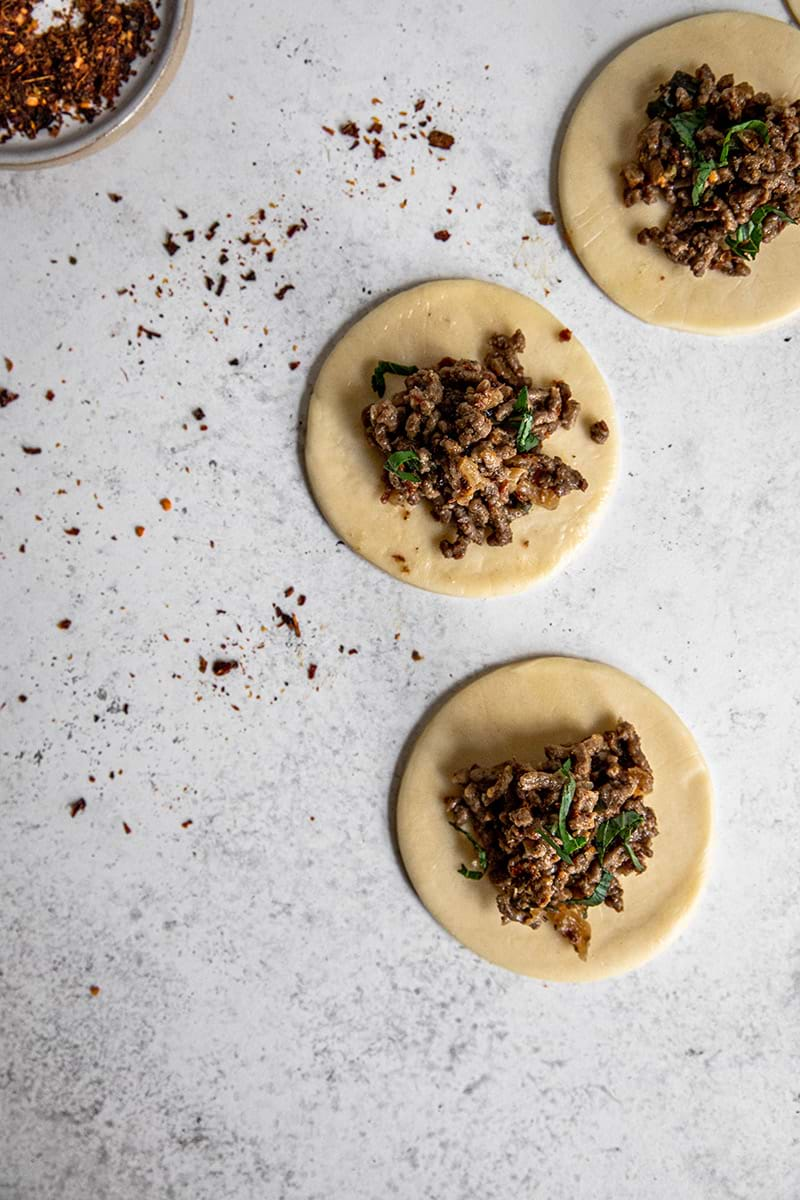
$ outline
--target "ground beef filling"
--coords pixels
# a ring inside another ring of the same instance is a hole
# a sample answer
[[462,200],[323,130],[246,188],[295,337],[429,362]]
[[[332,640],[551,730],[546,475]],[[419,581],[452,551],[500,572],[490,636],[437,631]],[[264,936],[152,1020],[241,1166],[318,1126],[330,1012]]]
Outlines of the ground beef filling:
[[755,93],[749,82],[735,83],[730,73],[717,80],[707,64],[691,75],[678,70],[646,108],[650,122],[639,134],[636,159],[622,169],[625,206],[665,199],[673,208],[665,227],[643,228],[638,235],[639,243],[659,245],[669,258],[701,277],[708,268],[739,276],[750,274],[749,265],[763,243],[773,240],[789,222],[800,218],[800,100],[790,104],[774,102],[767,92]]
[[[538,767],[510,760],[489,768],[475,765],[454,775],[461,792],[444,800],[449,821],[468,836],[485,856],[486,873],[497,888],[497,904],[503,922],[515,921],[535,929],[548,919],[585,960],[592,931],[587,916],[589,907],[602,902],[619,912],[623,909],[622,877],[646,868],[645,860],[652,856],[652,841],[658,832],[655,814],[643,801],[653,788],[653,776],[634,726],[621,720],[615,729],[593,735],[574,745],[545,747],[545,759]],[[572,788],[571,774],[575,787],[564,825],[569,837],[585,844],[566,855],[558,824],[566,787]],[[608,840],[614,818],[628,824],[624,841],[620,834]]]
[[[383,465],[388,482],[382,501],[410,507],[426,500],[435,519],[454,531],[439,543],[443,556],[461,560],[471,544],[506,545],[512,541],[511,522],[537,505],[553,510],[572,491],[585,491],[589,485],[579,471],[542,451],[542,443],[560,428],[572,429],[580,410],[566,382],[555,381],[547,387],[535,388],[518,360],[527,343],[519,329],[510,337],[492,334],[485,361],[443,359],[435,368],[421,369],[406,377],[404,391],[365,407],[362,418],[368,440],[388,458],[395,456],[396,471],[388,461]],[[401,452],[414,454],[398,464]],[[526,388],[528,405],[522,409]]]

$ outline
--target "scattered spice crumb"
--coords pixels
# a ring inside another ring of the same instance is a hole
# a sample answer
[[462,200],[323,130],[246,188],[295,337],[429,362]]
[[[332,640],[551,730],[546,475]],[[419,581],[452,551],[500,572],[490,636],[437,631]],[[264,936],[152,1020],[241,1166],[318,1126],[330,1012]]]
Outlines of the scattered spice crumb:
[[548,210],[539,210],[534,214],[537,221],[540,226],[553,226],[556,222],[555,214]]
[[205,415],[204,411],[201,407],[197,407],[192,410],[192,415],[197,421],[201,421],[205,419]]
[[140,538],[144,535],[145,531],[145,527],[141,525],[134,526],[136,536]]
[[290,370],[294,371],[301,365],[299,360],[289,362],[289,366]]
[[600,420],[590,425],[590,436],[592,440],[599,444],[603,444],[608,440],[610,433],[609,428],[605,420]]
[[289,283],[282,286],[274,295],[277,300],[282,301],[290,290],[295,290],[295,286]]
[[443,242],[449,240],[451,235],[449,231],[445,229],[440,229],[433,234],[434,238]]
[[228,365],[236,367],[240,365],[240,361],[237,356],[228,360]]
[[208,665],[207,659],[201,655],[199,657],[199,669],[200,673],[205,673],[207,669]]
[[565,328],[560,331],[558,336],[560,341],[564,342],[568,342],[572,340],[572,332],[569,328]]
[[309,681],[315,678],[317,671],[317,664],[311,663],[308,667],[307,673]]
[[228,660],[216,659],[212,665],[212,672],[217,677],[225,676],[240,665],[238,660]]
[[155,338],[159,339],[162,337],[161,333],[143,326],[144,325],[138,325],[136,337],[141,337],[143,334],[149,341]]
[[438,149],[449,150],[454,143],[455,139],[453,135],[434,129],[428,135],[428,144]]
[[84,798],[79,798],[79,799],[72,801],[68,806],[71,818],[74,818],[79,813],[85,810],[87,806]]
[[24,453],[30,455],[37,455],[42,453],[41,447],[35,447],[23,446],[22,448]]
[[386,157],[386,151],[383,145],[379,139],[375,138],[373,145],[373,159],[378,160]]
[[293,237],[298,233],[307,229],[308,227],[305,218],[301,218],[300,222],[292,224],[287,230],[287,237],[291,239]]
[[11,373],[13,371],[14,365],[13,361],[7,356],[4,356],[4,362],[7,372]]
[[65,534],[71,536],[75,536],[79,535],[80,531],[78,527],[73,526],[64,530]]
[[72,623],[70,619],[64,618],[57,623],[57,627],[62,630],[66,630],[70,629]]
[[164,511],[170,511],[172,508],[172,503],[170,499],[165,497],[160,500],[159,503],[161,507]]
[[297,638],[301,638],[301,629],[297,617],[295,613],[288,614],[275,603],[273,606],[279,625],[291,628]]
[[187,819],[181,823],[181,828],[185,829],[189,828],[193,823],[192,819]]
[[18,399],[18,394],[14,393],[9,390],[4,388],[0,388],[0,410]]
[[356,655],[359,653],[358,649],[354,648],[350,648],[347,653],[351,656]]
[[92,997],[95,997],[99,995],[101,991],[100,987],[96,985],[91,985],[89,988],[89,992]]
[[169,256],[171,257],[180,250],[180,245],[175,241],[171,232],[168,232],[165,240],[163,244]]
[[423,661],[424,657],[421,653],[414,649],[411,653],[411,657],[414,662],[418,662]]
[[123,200],[123,196],[121,194],[110,192],[106,194],[110,200],[114,203],[118,203]]
[[127,822],[123,821],[123,828],[126,835],[131,835],[132,831],[131,827],[129,826]]
[[295,590],[294,586],[288,586],[284,591],[284,597],[289,598],[293,595]]
[[331,136],[335,136],[335,130],[327,126],[323,125],[321,128],[325,132]]
[[26,694],[21,694],[19,695],[18,696],[18,702],[22,703],[26,703],[28,698]]
[[305,605],[307,599],[304,593],[298,596],[298,605],[301,606]]

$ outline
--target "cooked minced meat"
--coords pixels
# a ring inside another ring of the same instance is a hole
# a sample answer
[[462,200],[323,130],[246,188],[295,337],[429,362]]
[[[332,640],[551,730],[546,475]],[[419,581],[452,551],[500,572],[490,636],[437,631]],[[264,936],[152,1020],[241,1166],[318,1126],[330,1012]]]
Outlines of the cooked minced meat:
[[599,444],[603,444],[608,440],[610,432],[608,425],[604,420],[599,420],[590,425],[590,436],[592,440]]
[[[604,903],[619,912],[623,909],[622,877],[644,869],[658,831],[655,814],[643,800],[653,789],[653,776],[634,726],[621,720],[614,730],[594,734],[575,744],[546,746],[544,759],[538,766],[510,760],[489,768],[474,764],[453,776],[461,793],[444,799],[449,821],[473,842],[481,865],[497,888],[497,904],[503,922],[515,921],[535,929],[546,919],[571,942],[582,959],[586,958],[591,931],[587,916],[588,908]],[[479,879],[483,871],[468,872],[462,865],[461,873]]]
[[622,168],[625,206],[664,199],[673,207],[666,226],[641,229],[638,242],[660,246],[672,261],[689,267],[697,277],[712,269],[739,276],[750,274],[747,262],[755,258],[761,245],[777,236],[788,222],[800,219],[800,100],[782,104],[744,82],[736,84],[731,73],[717,79],[707,64],[691,75],[678,70],[646,108],[650,122],[639,134],[636,160]]
[[578,470],[543,452],[542,443],[560,428],[572,429],[580,408],[565,381],[555,381],[546,387],[535,387],[518,360],[527,343],[520,329],[510,337],[493,333],[484,362],[443,358],[436,367],[422,369],[379,363],[372,385],[382,396],[383,372],[406,374],[404,391],[390,398],[384,397],[363,409],[363,420],[368,440],[382,451],[388,485],[381,499],[402,506],[427,501],[434,519],[453,528],[453,536],[440,541],[441,552],[447,558],[462,559],[471,543],[503,546],[512,541],[511,522],[537,505],[553,510],[570,491],[586,491],[588,483]]

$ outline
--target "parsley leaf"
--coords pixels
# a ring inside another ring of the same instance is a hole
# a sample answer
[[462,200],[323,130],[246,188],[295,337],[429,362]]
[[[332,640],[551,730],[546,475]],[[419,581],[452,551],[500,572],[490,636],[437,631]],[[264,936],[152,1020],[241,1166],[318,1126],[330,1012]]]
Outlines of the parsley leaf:
[[562,860],[571,866],[572,862],[571,855],[557,843],[551,834],[547,832],[544,828],[540,828],[538,832],[540,836],[558,855]]
[[700,163],[697,168],[691,196],[693,206],[697,206],[708,184],[710,175],[717,170],[717,163],[712,160],[705,160]]
[[642,872],[644,868],[630,845],[630,833],[644,821],[642,815],[634,810],[625,810],[616,816],[605,821],[598,825],[595,836],[595,841],[601,865],[610,846],[618,836],[621,840],[637,871]]
[[696,160],[699,156],[699,151],[695,141],[695,133],[706,123],[707,115],[707,110],[704,106],[690,111],[683,112],[670,119],[669,123],[678,136],[685,147],[689,149]]
[[574,899],[566,901],[567,904],[589,907],[597,906],[603,903],[607,896],[610,886],[614,879],[613,873],[603,868],[599,880],[593,892],[589,897],[578,899]]
[[529,395],[527,386],[523,386],[520,391],[512,409],[512,420],[519,422],[516,437],[517,450],[521,453],[528,453],[541,443],[539,437],[533,433],[533,416],[529,409]]
[[726,238],[726,243],[737,256],[747,259],[752,260],[756,257],[763,241],[763,223],[766,217],[772,213],[789,223],[796,224],[796,220],[790,217],[779,209],[771,205],[763,205],[755,209],[750,219],[739,226],[735,232]]
[[586,845],[587,838],[583,837],[576,838],[571,835],[567,827],[567,820],[576,789],[576,781],[571,769],[572,765],[570,757],[559,767],[559,773],[566,779],[562,790],[558,826],[558,830],[564,848],[568,855],[575,853]]
[[421,482],[418,474],[400,469],[405,463],[409,463],[412,467],[419,465],[420,460],[415,450],[403,450],[392,453],[387,459],[384,465],[386,470],[390,471],[400,480],[411,482]]
[[726,133],[723,142],[719,161],[720,165],[727,165],[731,146],[731,142],[734,135],[751,129],[756,131],[762,138],[765,144],[769,144],[769,136],[767,124],[760,120],[750,120],[732,126]]
[[386,388],[385,374],[391,374],[407,376],[415,373],[419,369],[415,366],[405,365],[389,361],[382,360],[377,363],[371,378],[371,386],[374,392],[380,397],[384,396]]
[[479,871],[470,870],[462,863],[458,869],[458,873],[471,880],[478,880],[482,879],[487,869],[488,864],[486,852],[477,842],[468,831],[451,821],[449,824],[468,839],[477,852],[477,856],[480,869]]

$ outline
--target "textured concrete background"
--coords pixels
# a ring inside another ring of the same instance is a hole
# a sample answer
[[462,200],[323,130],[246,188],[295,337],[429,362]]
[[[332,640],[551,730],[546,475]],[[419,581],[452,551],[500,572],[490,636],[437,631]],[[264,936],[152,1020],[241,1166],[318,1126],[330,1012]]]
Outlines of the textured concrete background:
[[[608,303],[533,209],[550,205],[554,138],[582,82],[623,42],[670,19],[715,7],[661,0],[417,3],[292,3],[200,3],[187,60],[172,90],[148,122],[105,154],[50,173],[0,176],[0,346],[21,399],[0,413],[2,619],[0,850],[0,1199],[5,1200],[327,1200],[331,1197],[455,1200],[474,1195],[788,1200],[798,1195],[798,990],[795,745],[798,729],[797,321],[759,337],[711,341],[645,327]],[[408,887],[393,851],[388,798],[408,740],[431,704],[456,682],[509,658],[544,652],[597,656],[637,675],[678,709],[710,758],[718,788],[718,843],[712,883],[691,927],[666,955],[629,977],[588,988],[537,985],[477,961],[434,924]],[[614,390],[623,424],[624,462],[617,498],[591,544],[557,579],[518,598],[463,603],[404,588],[337,545],[306,492],[298,449],[305,388],[342,325],[389,291],[435,275],[476,275],[543,297],[594,353]],[[378,113],[390,132],[419,97],[457,141],[442,163],[420,141],[385,138],[385,160],[320,129]],[[237,657],[242,668],[219,680],[198,671],[198,658]],[[249,229],[273,242],[275,261],[235,240]],[[171,259],[161,246],[167,230],[198,230]],[[298,615],[302,637],[277,623],[274,603]],[[786,19],[777,0],[748,6]]]

